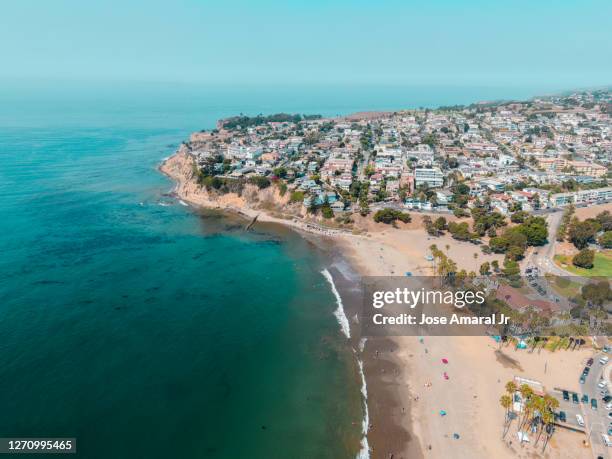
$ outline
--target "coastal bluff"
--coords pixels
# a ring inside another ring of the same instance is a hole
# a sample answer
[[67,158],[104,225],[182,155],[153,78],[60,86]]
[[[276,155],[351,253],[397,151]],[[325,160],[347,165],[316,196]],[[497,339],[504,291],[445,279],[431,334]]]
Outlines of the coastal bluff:
[[165,160],[160,167],[160,171],[176,182],[174,193],[182,200],[188,203],[205,208],[238,211],[250,215],[259,211],[268,213],[272,215],[291,212],[297,217],[301,216],[300,211],[301,205],[289,203],[288,193],[282,196],[278,187],[272,186],[262,189],[253,184],[245,183],[240,193],[232,192],[223,193],[208,189],[198,182],[197,167],[196,161],[186,145],[182,144],[174,155]]

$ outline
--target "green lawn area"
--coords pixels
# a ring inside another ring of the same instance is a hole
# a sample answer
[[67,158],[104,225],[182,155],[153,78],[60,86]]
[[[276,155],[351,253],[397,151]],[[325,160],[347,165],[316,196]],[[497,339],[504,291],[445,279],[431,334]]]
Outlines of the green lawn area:
[[607,251],[605,252],[596,252],[594,260],[594,267],[590,269],[579,268],[572,265],[571,260],[572,257],[564,255],[555,255],[554,259],[557,265],[566,270],[576,275],[584,277],[612,277],[612,251]]

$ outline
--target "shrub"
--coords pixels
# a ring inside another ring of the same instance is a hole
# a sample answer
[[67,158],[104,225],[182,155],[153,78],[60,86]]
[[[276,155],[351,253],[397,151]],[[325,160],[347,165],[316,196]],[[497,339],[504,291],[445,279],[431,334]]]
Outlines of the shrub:
[[333,218],[334,214],[333,215],[333,210],[328,206],[324,206],[321,208],[322,216],[327,219]]
[[287,187],[286,183],[282,182],[280,182],[278,183],[279,193],[281,197],[285,195],[287,191]]
[[304,199],[305,193],[302,191],[295,191],[291,193],[290,198],[290,202],[294,203],[297,202],[302,202]]
[[267,177],[258,175],[255,175],[248,178],[249,183],[256,185],[259,189],[263,189],[269,187],[271,182],[270,181]]

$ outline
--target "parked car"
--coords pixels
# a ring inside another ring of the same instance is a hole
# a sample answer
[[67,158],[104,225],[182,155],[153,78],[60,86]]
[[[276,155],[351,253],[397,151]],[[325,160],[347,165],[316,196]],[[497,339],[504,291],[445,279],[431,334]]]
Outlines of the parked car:
[[582,416],[580,414],[576,414],[576,420],[579,426],[585,426],[584,420]]
[[604,356],[600,358],[599,363],[602,365],[604,365],[608,363],[609,359],[609,357],[608,356]]
[[563,398],[565,401],[569,401],[569,392],[567,390],[563,390]]
[[567,420],[566,413],[564,411],[560,411],[558,415],[560,421],[563,422],[567,422]]
[[612,401],[612,396],[608,395],[607,395],[602,398],[603,403],[604,402],[607,403],[611,401]]
[[597,400],[593,398],[592,400],[591,398],[591,406],[593,410],[597,410],[598,404],[597,405]]
[[610,402],[605,405],[605,406],[607,410],[612,410],[612,402]]
[[587,375],[589,374],[590,370],[590,368],[589,367],[585,367],[583,370],[582,374],[586,376]]
[[584,384],[586,380],[586,376],[583,374],[582,374],[579,379],[580,384]]
[[593,358],[589,358],[586,364],[586,365],[590,367],[593,364],[594,360]]
[[581,402],[584,403],[588,403],[589,401],[589,396],[585,394],[584,394],[581,399]]
[[608,385],[606,384],[605,380],[601,380],[598,384],[598,387],[603,389],[604,388]]
[[576,393],[572,393],[572,399],[573,403],[577,404],[579,403],[579,399],[577,394]]

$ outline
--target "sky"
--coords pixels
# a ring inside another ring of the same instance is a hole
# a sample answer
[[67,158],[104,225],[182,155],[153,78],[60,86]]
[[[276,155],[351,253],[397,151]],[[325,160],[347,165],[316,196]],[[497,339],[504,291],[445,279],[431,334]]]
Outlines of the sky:
[[144,1],[20,0],[15,2],[4,2],[0,19],[0,79],[128,81],[242,85],[277,84],[456,85],[526,85],[567,89],[612,85],[612,0],[555,1],[545,0],[493,0],[365,1],[361,0],[321,1],[148,0]]

